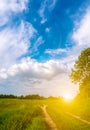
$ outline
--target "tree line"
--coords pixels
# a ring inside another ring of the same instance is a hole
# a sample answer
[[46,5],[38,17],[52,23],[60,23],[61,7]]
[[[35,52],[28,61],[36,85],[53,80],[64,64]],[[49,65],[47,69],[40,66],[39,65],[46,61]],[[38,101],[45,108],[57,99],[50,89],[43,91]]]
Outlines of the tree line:
[[37,94],[29,95],[27,95],[23,96],[25,95],[17,96],[12,94],[6,95],[8,94],[0,94],[0,98],[11,98],[15,99],[13,98],[17,99],[15,98],[22,99],[44,99],[46,98]]
[[23,96],[25,95],[18,96],[11,94],[0,94],[0,98],[14,99],[40,99],[38,100],[47,99],[59,99],[63,97],[57,97],[51,96],[47,97],[41,96],[37,94],[27,95]]

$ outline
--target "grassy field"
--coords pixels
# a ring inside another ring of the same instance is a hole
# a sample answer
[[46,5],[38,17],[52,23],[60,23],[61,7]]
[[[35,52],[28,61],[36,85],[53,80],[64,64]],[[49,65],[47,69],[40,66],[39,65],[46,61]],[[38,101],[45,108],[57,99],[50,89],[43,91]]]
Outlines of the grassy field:
[[22,100],[16,99],[0,99],[0,130],[47,130],[48,128],[43,118],[42,112],[39,106],[39,101]]
[[84,123],[66,114],[68,113],[65,112],[70,112],[74,114],[78,115],[82,118],[87,119],[89,122],[90,118],[90,98],[87,102],[85,101],[79,102],[81,101],[76,101],[69,103],[66,102],[64,103],[59,100],[31,100],[13,99],[0,99],[0,130],[50,130],[48,126],[47,125],[44,120],[42,111],[40,108],[41,105],[45,104],[48,106],[47,109],[48,112],[55,123],[56,123],[58,130],[90,130],[90,125]]

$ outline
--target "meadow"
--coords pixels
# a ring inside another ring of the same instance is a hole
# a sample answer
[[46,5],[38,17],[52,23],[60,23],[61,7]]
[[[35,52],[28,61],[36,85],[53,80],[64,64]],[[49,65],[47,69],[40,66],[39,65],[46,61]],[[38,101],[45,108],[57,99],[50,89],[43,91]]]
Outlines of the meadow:
[[90,99],[89,99],[86,101],[71,101],[73,102],[62,101],[58,99],[49,100],[36,100],[18,99],[0,99],[0,130],[50,130],[49,126],[45,122],[43,113],[40,107],[41,106],[45,104],[46,106],[47,104],[47,110],[49,114],[55,123],[58,129],[59,130],[90,130],[90,124],[88,124],[84,123],[79,120],[72,117],[67,114],[67,112],[70,112],[74,114],[79,116],[84,119],[90,121]]
[[48,128],[48,127],[45,122],[43,118],[43,115],[41,110],[39,106],[39,101],[35,100],[31,101],[32,100],[27,100],[11,99],[0,99],[0,130],[47,130]]

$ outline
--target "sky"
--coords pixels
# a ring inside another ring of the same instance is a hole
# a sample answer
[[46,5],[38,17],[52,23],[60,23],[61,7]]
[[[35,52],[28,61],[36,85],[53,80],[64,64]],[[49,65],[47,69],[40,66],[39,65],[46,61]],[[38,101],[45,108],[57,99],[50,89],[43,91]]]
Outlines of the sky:
[[36,94],[36,93],[41,95],[48,96],[52,95],[53,96],[63,96],[69,93],[73,96],[77,94],[79,90],[78,85],[73,84],[70,80],[69,75],[74,64],[81,52],[81,51],[90,46],[90,0],[33,0],[0,0],[0,94],[13,94],[17,95]]

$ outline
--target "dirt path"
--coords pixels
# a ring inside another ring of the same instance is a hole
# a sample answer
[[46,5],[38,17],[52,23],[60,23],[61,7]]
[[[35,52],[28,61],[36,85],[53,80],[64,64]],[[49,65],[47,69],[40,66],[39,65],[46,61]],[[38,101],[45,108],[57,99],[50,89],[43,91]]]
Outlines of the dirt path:
[[90,125],[90,122],[86,120],[85,120],[80,117],[69,112],[66,112],[66,115],[67,113],[70,117],[71,116],[76,119],[81,121],[82,122]]
[[46,107],[47,109],[47,105],[43,105],[42,107],[41,105],[41,108],[44,114],[46,123],[48,124],[51,130],[57,130],[56,124],[54,123],[50,116],[47,112]]

